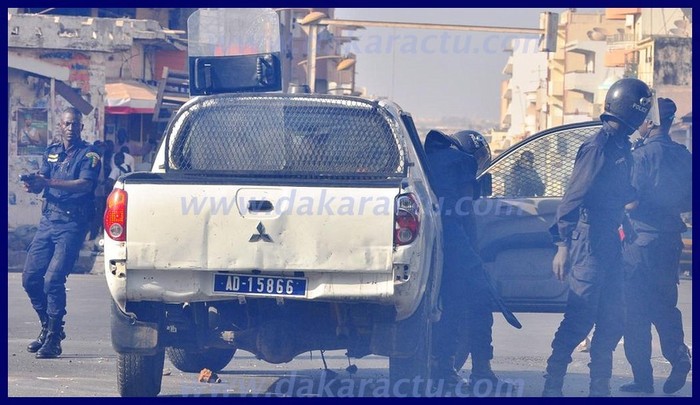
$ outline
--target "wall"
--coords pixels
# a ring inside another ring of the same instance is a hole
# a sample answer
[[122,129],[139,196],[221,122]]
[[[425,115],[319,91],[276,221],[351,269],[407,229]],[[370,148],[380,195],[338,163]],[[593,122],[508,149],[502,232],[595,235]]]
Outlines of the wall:
[[664,37],[657,37],[654,41],[654,56],[653,60],[654,64],[653,69],[654,73],[653,86],[669,85],[682,86],[692,86],[692,38]]
[[[10,69],[8,75],[9,98],[8,143],[8,223],[10,227],[38,223],[39,217],[40,196],[26,193],[17,179],[20,174],[36,172],[41,164],[41,155],[37,153],[27,154],[20,154],[17,136],[23,117],[18,117],[19,109],[32,108],[47,108],[47,143],[60,139],[57,124],[63,110],[71,105],[56,92],[52,100],[49,80],[41,80],[21,70]],[[79,90],[82,96],[95,107],[92,112],[84,117],[83,139],[91,143],[97,139],[101,139],[104,126],[103,108],[104,54],[78,51],[70,51],[15,49],[14,52],[23,57],[30,57],[70,69],[68,84],[72,87]]]
[[[8,13],[8,56],[23,60],[23,64],[17,65],[18,69],[8,69],[8,224],[10,229],[39,223],[39,213],[40,197],[25,192],[18,180],[18,175],[37,171],[41,162],[41,149],[48,145],[38,145],[34,148],[18,147],[18,125],[23,122],[23,116],[18,119],[17,112],[26,108],[46,108],[44,131],[47,144],[58,134],[56,125],[63,110],[71,104],[51,89],[49,78],[28,74],[30,70],[40,71],[42,75],[56,75],[51,66],[67,68],[69,73],[66,82],[94,107],[93,111],[84,117],[83,139],[91,143],[98,139],[104,139],[104,85],[107,77],[119,77],[120,67],[124,78],[140,77],[145,73],[147,79],[151,79],[155,67],[145,54],[160,46],[173,49],[182,47],[170,33],[164,32],[156,21],[103,18]],[[149,45],[144,47],[144,42],[133,41],[148,41]],[[163,15],[156,17],[162,21]]]

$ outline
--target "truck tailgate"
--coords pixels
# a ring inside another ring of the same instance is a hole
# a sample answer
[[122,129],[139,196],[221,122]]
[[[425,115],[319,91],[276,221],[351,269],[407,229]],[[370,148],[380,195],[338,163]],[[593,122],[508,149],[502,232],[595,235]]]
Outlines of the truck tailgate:
[[128,182],[125,188],[128,194],[127,219],[127,256],[130,269],[160,269],[292,271],[314,271],[391,272],[392,266],[394,199],[399,191],[398,187],[365,188],[341,187],[271,187],[224,185],[141,184]]

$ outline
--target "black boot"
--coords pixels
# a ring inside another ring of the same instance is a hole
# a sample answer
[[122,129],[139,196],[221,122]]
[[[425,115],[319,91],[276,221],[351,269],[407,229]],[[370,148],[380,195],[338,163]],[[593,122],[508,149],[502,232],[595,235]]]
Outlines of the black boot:
[[39,314],[40,321],[41,325],[41,329],[40,333],[36,339],[27,345],[27,351],[31,353],[36,353],[43,345],[46,339],[48,328],[48,317],[45,313],[43,314]]
[[431,371],[431,377],[434,389],[439,389],[441,383],[444,389],[454,389],[458,384],[463,384],[466,386],[466,381],[460,377],[454,366],[455,360],[455,356],[437,356],[432,358],[431,363],[432,368]]
[[61,355],[62,351],[61,345],[61,341],[66,337],[63,328],[63,321],[59,318],[49,318],[48,327],[48,331],[45,342],[42,346],[36,353],[36,358],[42,359],[45,358],[55,358]]
[[542,393],[542,397],[563,397],[563,391],[564,375],[554,375],[548,374],[544,376],[545,378],[545,383],[544,388]]
[[486,389],[490,390],[494,393],[504,393],[513,392],[515,387],[509,382],[499,379],[491,369],[490,360],[486,360],[475,358],[472,354],[472,372],[469,379],[472,391],[484,392]]
[[670,374],[664,384],[663,389],[664,393],[669,394],[675,393],[685,385],[688,373],[690,372],[691,364],[688,348],[684,345],[679,351],[680,355],[676,361],[672,362],[672,369]]
[[610,382],[610,378],[591,378],[589,389],[589,397],[611,397]]
[[654,394],[654,389],[653,384],[648,384],[638,383],[636,380],[622,385],[619,389],[622,392],[635,393],[639,393]]

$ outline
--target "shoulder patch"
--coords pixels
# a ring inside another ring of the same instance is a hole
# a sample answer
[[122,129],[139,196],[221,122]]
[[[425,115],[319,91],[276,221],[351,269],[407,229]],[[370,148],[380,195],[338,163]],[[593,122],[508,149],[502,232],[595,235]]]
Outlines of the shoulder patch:
[[53,163],[57,162],[58,160],[59,154],[55,154],[51,153],[52,154],[48,154],[47,159],[48,162]]
[[87,152],[85,155],[86,158],[90,159],[92,168],[96,167],[99,163],[100,162],[100,158],[98,154],[95,152]]

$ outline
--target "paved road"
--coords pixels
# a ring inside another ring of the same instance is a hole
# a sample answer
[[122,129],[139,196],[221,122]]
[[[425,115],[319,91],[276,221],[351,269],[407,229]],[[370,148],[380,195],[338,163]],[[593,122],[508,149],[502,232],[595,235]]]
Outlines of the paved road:
[[[111,346],[109,327],[109,295],[102,274],[73,274],[68,281],[67,339],[62,344],[64,353],[60,359],[38,360],[25,351],[25,346],[38,332],[38,322],[21,287],[20,273],[8,273],[8,396],[13,397],[110,397],[117,396],[116,381],[116,355]],[[388,377],[388,360],[375,355],[352,361],[360,370],[352,376],[346,371],[348,362],[342,351],[326,352],[328,368],[339,375],[334,380],[325,374],[319,352],[303,355],[288,364],[274,365],[259,361],[247,352],[240,351],[220,376],[222,382],[218,384],[198,383],[196,374],[180,372],[166,359],[161,396],[384,396],[389,394],[385,382]],[[543,381],[542,376],[552,337],[561,319],[561,314],[518,314],[524,329],[514,330],[497,314],[494,329],[495,358],[492,364],[499,376],[517,382],[520,389],[504,396],[538,397],[541,393]],[[565,396],[576,397],[586,396],[588,391],[588,354],[576,352],[564,390]],[[687,343],[692,342],[692,280],[682,280],[680,306],[684,316]],[[630,378],[630,370],[620,345],[614,357],[613,395],[622,396],[616,389]],[[656,336],[653,357],[656,388],[658,393],[671,367],[661,356]],[[692,397],[692,374],[685,387],[673,396]],[[469,372],[461,371],[466,378]],[[667,396],[657,393],[657,397]]]

